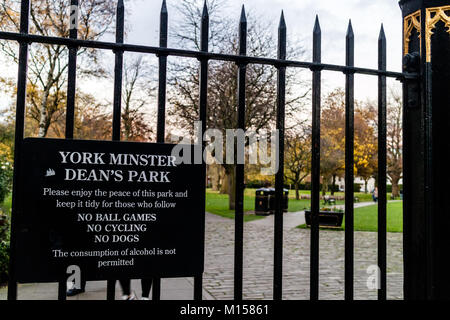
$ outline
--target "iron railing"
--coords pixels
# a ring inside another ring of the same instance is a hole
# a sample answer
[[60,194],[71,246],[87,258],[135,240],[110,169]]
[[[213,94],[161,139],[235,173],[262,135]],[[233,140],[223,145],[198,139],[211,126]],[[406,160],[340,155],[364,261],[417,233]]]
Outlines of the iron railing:
[[[159,78],[157,132],[157,142],[164,142],[165,131],[167,65],[167,56],[174,56],[198,59],[200,67],[199,105],[202,134],[206,131],[207,108],[208,62],[212,60],[235,62],[238,67],[238,128],[245,129],[245,108],[246,98],[245,85],[246,65],[251,64],[260,64],[273,66],[278,69],[276,126],[279,131],[279,169],[276,175],[276,198],[275,202],[273,300],[282,300],[283,224],[283,186],[286,69],[291,68],[303,68],[312,70],[312,187],[311,206],[312,210],[310,256],[310,300],[319,300],[319,235],[320,163],[321,72],[325,70],[345,73],[346,78],[345,123],[346,140],[345,147],[345,300],[352,300],[354,292],[354,232],[353,228],[354,192],[353,154],[354,146],[354,74],[378,76],[378,187],[379,191],[378,212],[378,262],[381,286],[378,292],[378,299],[386,300],[386,77],[395,78],[400,81],[419,78],[418,74],[386,71],[386,39],[382,25],[378,43],[378,69],[360,68],[354,66],[354,36],[350,22],[346,38],[346,65],[325,64],[321,62],[321,31],[318,16],[313,31],[313,62],[286,60],[286,26],[282,12],[278,32],[278,54],[277,59],[247,56],[247,24],[245,12],[243,7],[239,27],[239,55],[208,52],[209,18],[206,1],[201,20],[201,38],[200,51],[168,48],[168,14],[165,0],[163,2],[160,17],[160,42],[158,47],[128,44],[124,43],[124,0],[119,0],[117,8],[116,42],[78,40],[76,27],[71,29],[69,38],[54,37],[29,34],[29,20],[30,0],[21,0],[20,33],[0,32],[0,39],[18,41],[19,48],[16,116],[14,185],[12,205],[12,223],[13,229],[16,204],[16,178],[20,170],[19,161],[24,131],[28,54],[30,43],[68,46],[69,54],[66,122],[66,139],[73,139],[74,125],[77,51],[80,47],[111,50],[115,53],[114,90],[112,140],[120,140],[121,105],[123,62],[124,51],[157,55],[159,62]],[[234,300],[242,300],[243,282],[243,232],[244,165],[238,164],[236,169],[235,249],[234,272]],[[15,281],[14,260],[15,237],[13,231],[11,239],[11,263],[8,299],[17,299],[17,285]],[[194,300],[202,300],[202,274],[194,278]],[[160,279],[153,279],[153,299],[157,301],[160,297]],[[66,298],[66,280],[59,281],[58,297],[62,300]],[[115,280],[108,280],[107,299],[114,300]],[[78,6],[78,0],[71,0],[71,6]]]

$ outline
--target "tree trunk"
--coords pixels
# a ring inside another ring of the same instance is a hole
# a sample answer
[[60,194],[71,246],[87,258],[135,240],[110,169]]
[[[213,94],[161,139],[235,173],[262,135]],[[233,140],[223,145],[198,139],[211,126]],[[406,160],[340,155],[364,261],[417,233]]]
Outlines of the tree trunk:
[[295,190],[296,200],[300,200],[299,189],[299,183],[297,183],[299,182],[295,183]]
[[328,191],[328,181],[327,177],[323,177],[322,182],[322,196],[325,196],[327,191]]
[[219,191],[220,181],[220,166],[215,164],[211,164],[213,165],[210,165],[211,186],[213,191]]
[[229,194],[228,192],[229,198],[229,210],[235,210],[236,200],[236,179],[234,172],[228,175],[229,189]]
[[394,177],[392,180],[392,196],[395,197],[395,198],[400,196],[398,183],[400,179],[399,177]]
[[48,128],[49,127],[48,122],[48,116],[47,105],[49,94],[50,88],[48,87],[44,89],[43,98],[41,103],[40,114],[39,128],[38,137],[44,138],[47,134]]
[[332,186],[331,195],[334,195],[335,190],[336,176],[337,175],[333,175],[332,180]]
[[225,171],[224,175],[220,189],[220,193],[223,194],[229,194],[229,174],[226,172]]
[[223,194],[228,194],[229,198],[229,210],[234,210],[235,208],[235,192],[236,188],[235,173],[235,165],[228,165],[224,166],[225,175],[224,182],[222,185],[221,192]]

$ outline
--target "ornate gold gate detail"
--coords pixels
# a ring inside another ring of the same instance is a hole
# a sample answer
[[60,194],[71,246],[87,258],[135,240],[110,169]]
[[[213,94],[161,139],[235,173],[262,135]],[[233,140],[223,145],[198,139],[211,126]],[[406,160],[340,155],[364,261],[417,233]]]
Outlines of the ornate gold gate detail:
[[425,33],[426,39],[426,62],[431,62],[431,35],[433,34],[433,30],[438,22],[442,20],[445,24],[448,29],[447,31],[450,35],[450,16],[446,14],[446,11],[450,11],[450,6],[442,6],[444,7],[426,8],[426,29]]
[[421,37],[421,15],[420,10],[419,10],[404,18],[404,55],[408,54],[409,52],[409,44],[411,35],[413,30],[415,29],[418,33],[419,40]]

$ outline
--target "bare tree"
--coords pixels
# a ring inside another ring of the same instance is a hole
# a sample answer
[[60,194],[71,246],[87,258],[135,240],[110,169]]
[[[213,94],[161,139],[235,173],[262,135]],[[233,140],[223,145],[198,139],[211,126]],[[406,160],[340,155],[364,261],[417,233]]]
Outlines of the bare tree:
[[153,94],[154,88],[149,85],[150,81],[149,80],[150,68],[147,62],[141,54],[129,62],[124,64],[124,90],[123,99],[122,122],[122,132],[124,140],[133,141],[145,141],[150,139],[153,133],[152,128],[149,124],[149,119],[146,118],[145,107],[149,105],[150,98]]
[[[277,69],[270,66],[252,64],[247,66],[246,85],[246,112],[245,127],[256,132],[275,127],[277,89],[276,88]],[[227,62],[210,62],[209,69],[207,127],[222,130],[236,128],[237,124],[237,67],[235,63]],[[169,101],[173,107],[169,110],[169,115],[176,119],[174,125],[192,130],[194,121],[199,119],[198,101],[199,71],[198,63],[194,61],[182,61],[183,63],[171,63],[172,76],[169,80],[172,89],[169,93]],[[230,19],[222,12],[223,1],[213,0],[209,2],[210,26],[209,42],[211,51],[232,54],[237,54],[239,49],[237,26],[239,21]],[[183,48],[199,49],[201,11],[202,1],[181,0],[177,7],[182,18],[175,29],[174,37]],[[248,24],[248,56],[273,56],[276,52],[276,40],[270,30],[270,25],[259,23],[250,14],[247,18]],[[305,97],[308,91],[293,93],[292,87],[300,82],[291,73],[287,80],[286,118],[291,118],[295,107],[299,107],[301,99]],[[229,196],[229,208],[234,210],[235,202],[235,164],[224,164],[227,183],[223,184]],[[301,54],[303,50],[296,48],[296,53]],[[294,51],[291,47],[290,54]]]
[[[149,84],[150,72],[150,66],[142,55],[133,57],[124,63],[122,107],[121,118],[122,139],[128,141],[148,141],[151,137],[153,133],[148,116],[148,112],[145,112],[154,90]],[[112,114],[108,102],[99,102],[91,95],[79,91],[76,96],[77,116],[75,120],[76,136],[83,139],[94,139],[107,140],[111,139]],[[58,122],[53,128],[63,127]]]
[[395,197],[399,197],[399,182],[403,174],[402,141],[403,137],[402,132],[402,128],[403,104],[401,95],[392,88],[390,91],[387,113],[387,174],[392,186],[392,195]]
[[[76,107],[78,111],[75,118],[75,135],[78,139],[91,140],[110,140],[112,137],[112,118],[111,113],[108,109],[108,104],[97,101],[96,98],[89,94],[85,94],[79,91],[76,96]],[[52,127],[59,127],[64,128],[64,121],[59,126],[55,125]]]
[[[28,93],[27,100],[29,107],[28,116],[37,123],[38,131],[38,136],[43,137],[47,135],[50,126],[61,117],[65,103],[65,88],[67,84],[68,50],[64,45],[32,45],[29,52]],[[65,0],[37,0],[31,1],[30,20],[30,33],[47,36],[68,37],[70,29],[69,19],[70,11],[70,2]],[[96,40],[109,31],[115,15],[116,1],[110,0],[80,0],[78,33],[80,39],[89,40]],[[20,0],[0,0],[0,30],[18,32],[20,21]],[[78,54],[80,61],[78,68],[80,76],[87,75],[99,76],[104,74],[104,70],[98,65],[99,55],[97,50],[85,48],[80,48]],[[18,59],[17,50],[13,43],[3,40],[0,44],[0,50],[11,60],[17,63]]]

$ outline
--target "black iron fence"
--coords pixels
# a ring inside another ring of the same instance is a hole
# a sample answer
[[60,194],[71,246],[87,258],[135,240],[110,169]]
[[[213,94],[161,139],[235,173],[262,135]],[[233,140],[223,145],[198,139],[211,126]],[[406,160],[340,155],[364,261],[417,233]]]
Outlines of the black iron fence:
[[[272,66],[278,69],[277,94],[277,128],[279,132],[279,169],[276,175],[276,198],[275,202],[273,300],[281,300],[283,289],[282,277],[283,247],[283,208],[285,113],[286,68],[303,68],[312,70],[312,169],[311,212],[312,210],[310,257],[310,300],[319,299],[319,244],[320,148],[321,84],[321,73],[325,70],[345,73],[346,79],[346,90],[345,108],[346,112],[345,175],[345,299],[352,300],[354,289],[354,232],[353,228],[354,172],[354,74],[372,75],[378,77],[378,151],[378,187],[379,191],[378,212],[378,265],[380,269],[380,286],[377,297],[381,300],[386,299],[386,83],[387,77],[395,78],[400,81],[419,78],[417,74],[392,72],[386,70],[386,39],[382,26],[378,42],[378,69],[359,68],[354,66],[354,38],[351,23],[349,24],[346,39],[346,65],[325,64],[321,62],[321,31],[318,18],[316,18],[313,34],[313,62],[286,60],[286,25],[282,13],[278,31],[278,55],[276,59],[247,56],[247,23],[244,8],[239,22],[239,55],[208,52],[209,17],[206,2],[201,20],[201,51],[167,48],[168,30],[168,14],[165,1],[163,1],[160,19],[160,47],[124,44],[124,4],[122,0],[118,1],[117,11],[116,42],[91,41],[78,39],[76,26],[71,29],[69,38],[43,36],[29,33],[29,20],[30,0],[21,0],[20,33],[0,32],[0,39],[16,41],[20,44],[18,71],[16,117],[14,187],[18,175],[22,141],[24,137],[28,52],[31,43],[50,44],[67,46],[69,50],[69,58],[66,121],[66,139],[73,139],[74,125],[77,51],[80,47],[111,50],[115,53],[114,94],[112,132],[113,140],[120,140],[121,103],[123,62],[124,51],[157,55],[159,62],[159,80],[157,134],[157,142],[164,142],[165,130],[167,56],[174,56],[198,59],[200,67],[200,80],[198,105],[203,134],[206,130],[208,77],[208,61],[213,60],[235,62],[238,67],[238,128],[245,129],[246,104],[245,80],[247,64],[262,64]],[[244,165],[238,164],[236,170],[235,247],[234,276],[234,299],[242,300],[243,283]],[[14,234],[11,239],[12,250],[8,299],[16,299],[17,291],[14,269]],[[197,275],[194,282],[194,299],[202,300],[202,275]],[[114,299],[115,280],[108,280],[107,299]],[[160,279],[154,279],[153,299],[158,300],[160,296]],[[65,299],[66,292],[66,280],[62,279],[59,284],[59,299]],[[15,195],[17,190],[13,189],[12,224],[14,229]],[[78,0],[71,0],[71,6],[78,6]]]

